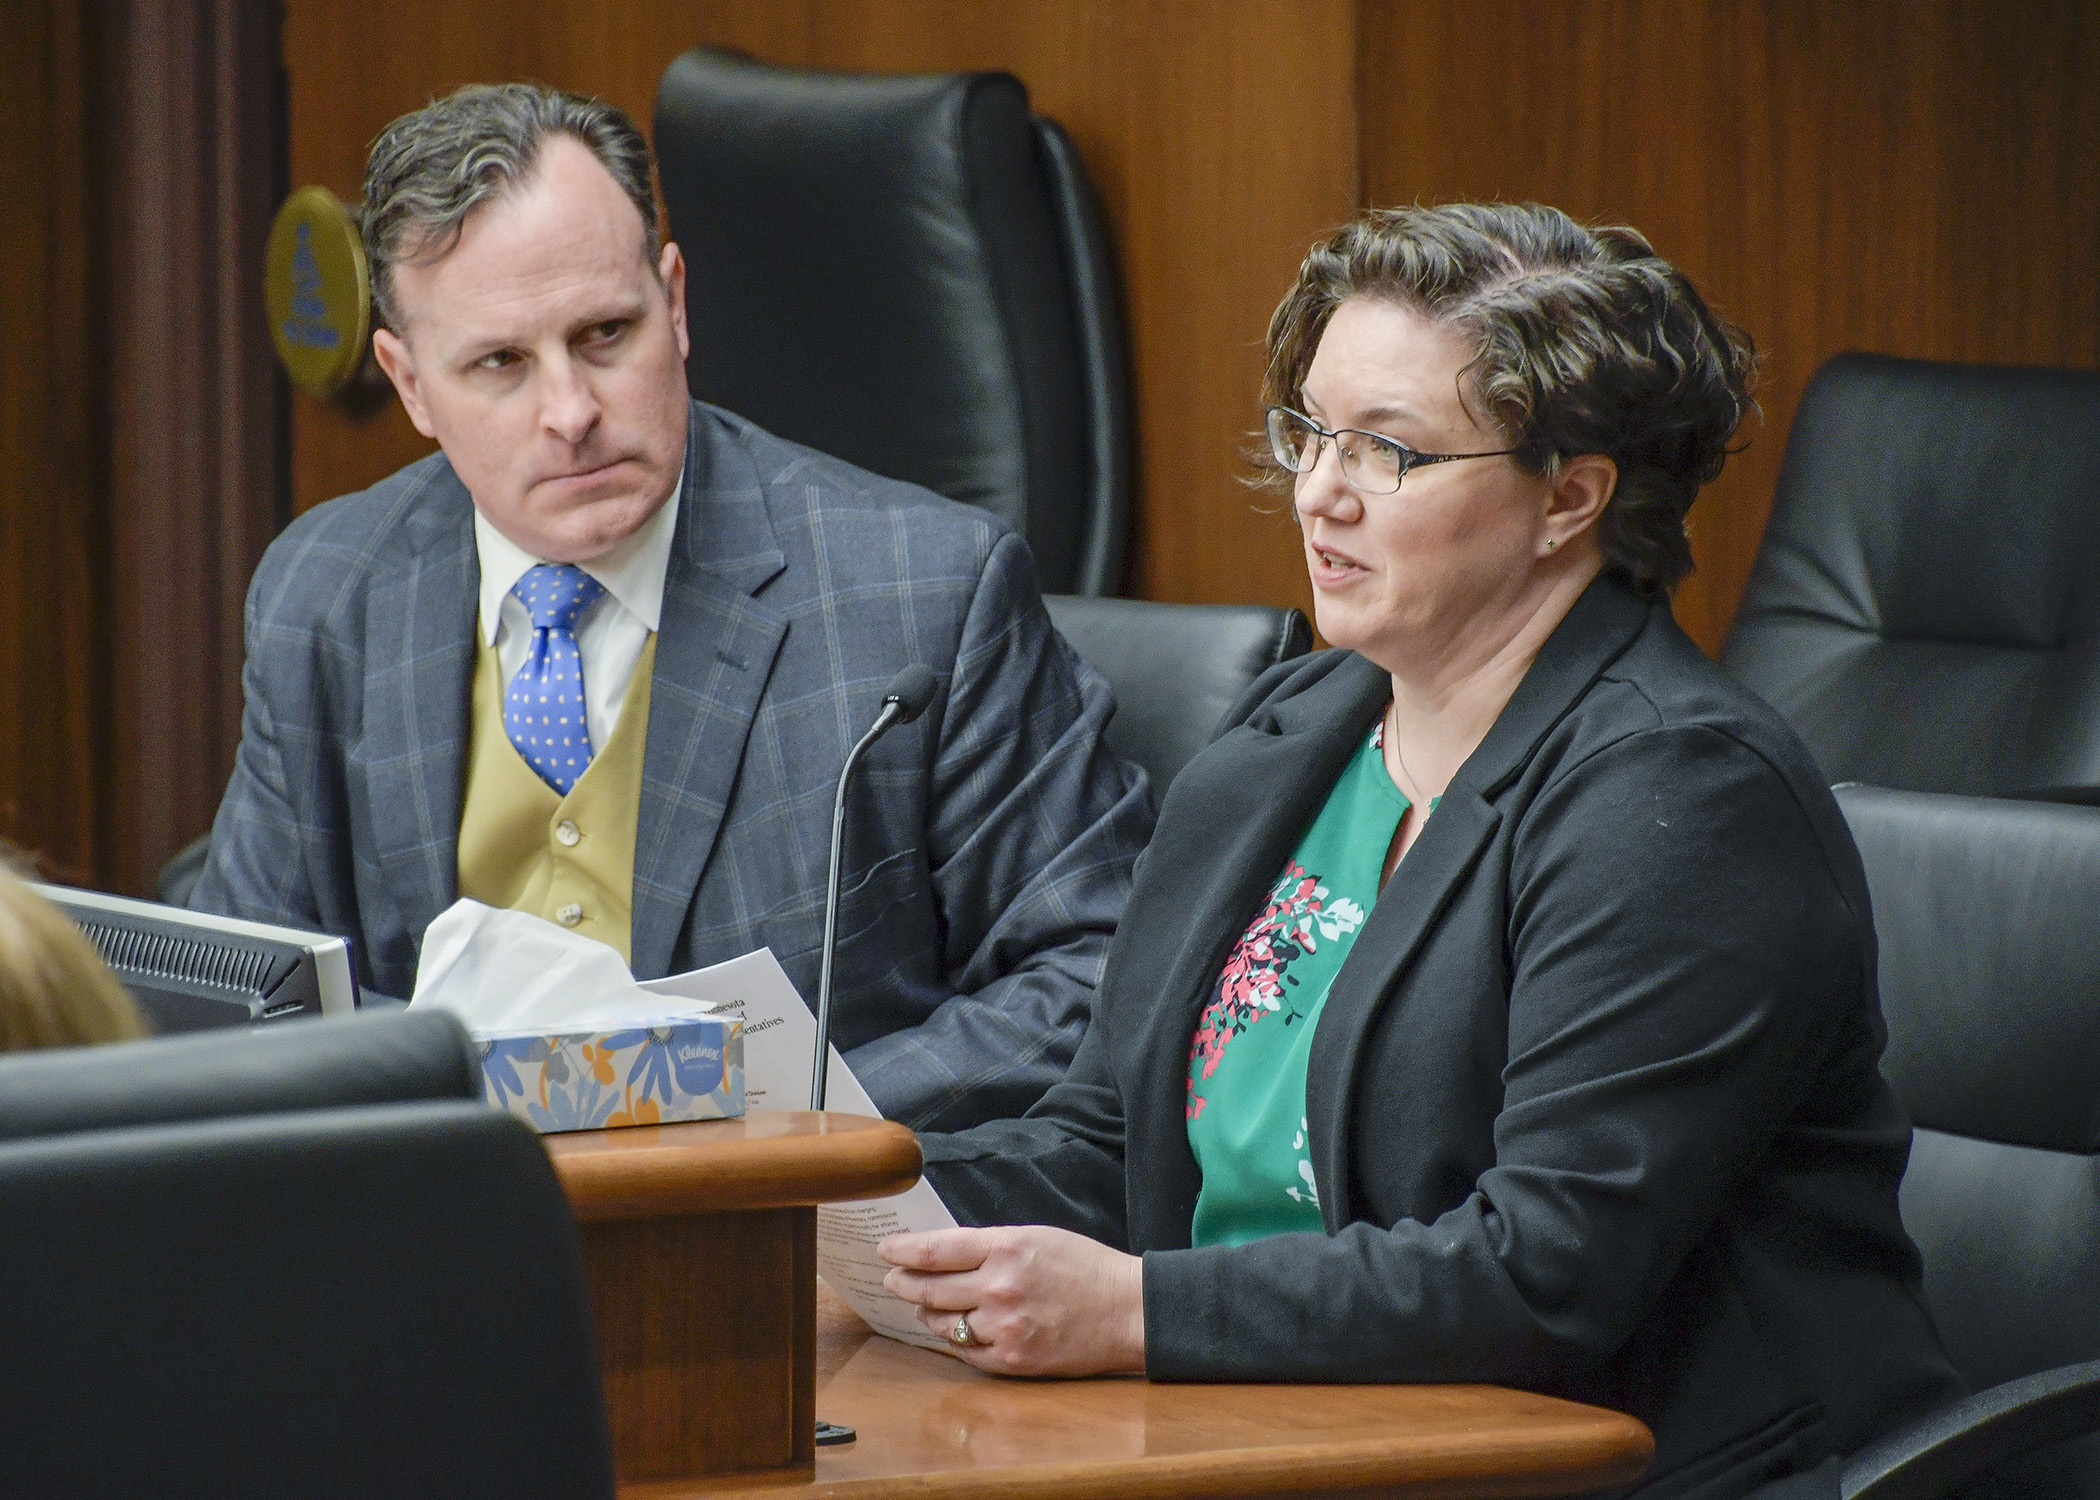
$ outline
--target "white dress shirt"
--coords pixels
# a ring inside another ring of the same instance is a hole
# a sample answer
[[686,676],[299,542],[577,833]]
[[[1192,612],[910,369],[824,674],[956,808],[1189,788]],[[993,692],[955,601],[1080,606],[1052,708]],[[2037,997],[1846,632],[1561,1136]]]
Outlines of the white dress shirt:
[[[594,755],[610,744],[637,659],[659,624],[665,575],[674,536],[683,472],[667,500],[645,524],[606,555],[578,565],[607,591],[580,614],[573,628],[581,660],[588,730]],[[529,569],[543,562],[509,540],[475,508],[474,523],[480,570],[479,618],[484,641],[495,646],[505,689],[528,658],[534,634],[529,610],[511,591]]]

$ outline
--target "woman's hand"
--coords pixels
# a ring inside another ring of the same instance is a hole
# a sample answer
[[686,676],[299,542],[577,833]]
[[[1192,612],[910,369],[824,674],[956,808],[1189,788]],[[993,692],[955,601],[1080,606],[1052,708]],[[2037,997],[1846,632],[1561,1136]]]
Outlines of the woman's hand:
[[[922,1324],[942,1339],[949,1352],[979,1368],[1000,1374],[1081,1376],[1108,1373],[1141,1373],[1145,1366],[1141,1259],[1066,1230],[1041,1225],[994,1228],[966,1228],[888,1236],[877,1249],[894,1267],[885,1276],[885,1287],[915,1307]],[[953,1337],[959,1319],[966,1312],[972,1343],[959,1346]]]

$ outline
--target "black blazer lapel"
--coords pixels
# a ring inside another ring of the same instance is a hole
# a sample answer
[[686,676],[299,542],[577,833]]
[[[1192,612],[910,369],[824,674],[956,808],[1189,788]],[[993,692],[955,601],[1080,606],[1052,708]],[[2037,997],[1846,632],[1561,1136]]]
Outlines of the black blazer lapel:
[[413,942],[457,897],[457,848],[476,646],[478,571],[470,498],[448,465],[440,465],[425,488],[404,497],[404,513],[388,530],[385,545],[399,550],[401,558],[367,594],[363,662],[361,759],[374,852],[384,892]]
[[750,730],[787,626],[751,596],[784,568],[757,473],[739,450],[717,439],[717,428],[694,408],[681,510],[666,576],[652,683],[635,860],[631,925],[631,968],[645,979],[669,973],[679,935],[726,813]]
[[1541,742],[1646,627],[1654,610],[1668,611],[1667,604],[1647,604],[1602,574],[1586,590],[1548,640],[1484,740],[1455,778],[1492,800],[1529,762]]
[[1354,1099],[1364,1043],[1372,1024],[1456,887],[1472,869],[1500,823],[1502,815],[1470,788],[1455,779],[1385,889],[1332,983],[1310,1049],[1306,1092],[1309,1153],[1326,1228],[1334,1234],[1353,1217],[1349,1194],[1350,1109]]
[[[1125,1003],[1149,1007],[1139,1042],[1131,1054],[1145,1071],[1127,1095],[1132,1105],[1129,1157],[1149,1163],[1141,1197],[1133,1183],[1128,1219],[1133,1248],[1184,1248],[1188,1242],[1200,1174],[1186,1140],[1187,1067],[1194,1028],[1225,961],[1360,742],[1390,697],[1390,678],[1363,658],[1350,657],[1308,691],[1228,731],[1177,777],[1141,866],[1145,873],[1121,926],[1139,936],[1159,934],[1174,938],[1156,969],[1126,976],[1117,988]],[[1178,941],[1179,934],[1200,934],[1197,942]]]
[[1333,1233],[1350,1220],[1350,1116],[1370,1027],[1397,988],[1446,904],[1490,844],[1503,818],[1493,799],[1516,778],[1543,740],[1647,624],[1650,607],[1602,576],[1591,584],[1549,639],[1479,747],[1459,770],[1415,844],[1393,876],[1330,988],[1310,1053],[1307,1086],[1309,1150],[1327,1229]]

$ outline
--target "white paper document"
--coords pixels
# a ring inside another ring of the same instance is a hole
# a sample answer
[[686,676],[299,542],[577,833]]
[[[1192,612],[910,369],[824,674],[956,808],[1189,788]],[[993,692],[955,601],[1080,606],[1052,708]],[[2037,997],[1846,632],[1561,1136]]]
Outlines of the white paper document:
[[[639,986],[664,998],[697,1003],[743,1018],[747,1107],[798,1110],[808,1107],[816,1029],[813,1015],[768,948],[723,963]],[[822,1279],[875,1330],[903,1342],[930,1348],[942,1348],[942,1341],[919,1324],[910,1306],[886,1291],[881,1282],[888,1267],[874,1248],[886,1234],[956,1228],[956,1220],[924,1179],[903,1193],[880,1199],[818,1206],[816,1259]],[[829,1052],[826,1105],[831,1111],[880,1118],[880,1113],[834,1047]]]

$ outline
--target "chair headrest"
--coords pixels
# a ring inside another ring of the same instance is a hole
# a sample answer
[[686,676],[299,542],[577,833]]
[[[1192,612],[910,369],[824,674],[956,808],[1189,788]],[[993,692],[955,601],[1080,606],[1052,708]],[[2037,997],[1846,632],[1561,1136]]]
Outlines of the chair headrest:
[[1169,785],[1184,765],[1209,742],[1219,720],[1264,670],[1311,649],[1311,626],[1300,611],[1259,605],[1196,605],[1047,594],[1045,602],[1054,624],[1074,650],[1109,681],[1118,705],[1107,735],[1114,748],[1147,770],[1154,806],[1163,802]]
[[102,1046],[45,1050],[0,1058],[0,1140],[109,1128],[414,1100],[479,1099],[483,1089],[476,1050],[456,1018],[443,1012],[419,1011],[296,1021],[253,1028],[225,1029]]
[[1723,663],[1793,722],[1832,778],[1984,795],[2100,780],[2100,548],[2100,477],[2089,457],[2100,437],[2100,372],[1981,367],[1852,354],[1831,359],[1814,377],[1793,424],[1772,514]]
[[1889,638],[2053,650],[2100,617],[2100,560],[2088,543],[2100,524],[2100,476],[2089,456],[2100,435],[2100,371],[1986,367],[1853,354],[1834,358],[1817,371],[1792,426],[1770,532],[1774,553],[1812,556],[1815,569],[1796,578],[1797,604],[1823,608],[1834,621]]
[[2100,1152],[2100,947],[2092,935],[2100,905],[2100,808],[1898,791],[1849,784],[1835,790],[1866,867],[1878,944],[1881,1006],[1890,1032],[1884,1068],[1916,1124],[1974,1138],[2087,1154]]
[[906,480],[998,514],[1029,540],[1052,587],[1074,567],[1071,513],[1090,492],[1076,307],[1025,88],[1008,73],[877,76],[774,67],[732,52],[702,47],[677,58],[665,72],[656,104],[655,141],[671,230],[688,262],[691,390],[777,433],[891,478]]

